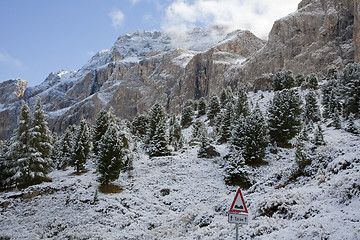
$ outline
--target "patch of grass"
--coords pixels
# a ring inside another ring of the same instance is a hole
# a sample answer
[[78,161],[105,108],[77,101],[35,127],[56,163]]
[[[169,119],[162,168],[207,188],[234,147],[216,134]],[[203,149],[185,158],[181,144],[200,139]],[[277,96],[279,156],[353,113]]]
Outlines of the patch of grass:
[[114,184],[110,184],[106,185],[105,184],[101,184],[98,189],[99,189],[100,192],[106,194],[115,193],[119,193],[123,191],[123,189],[119,186]]

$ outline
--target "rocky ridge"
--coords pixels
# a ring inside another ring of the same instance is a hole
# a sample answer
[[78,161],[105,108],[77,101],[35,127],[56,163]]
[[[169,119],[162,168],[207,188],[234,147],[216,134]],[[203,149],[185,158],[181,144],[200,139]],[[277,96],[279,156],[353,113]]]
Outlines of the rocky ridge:
[[[5,139],[11,136],[16,125],[16,118],[23,98],[32,107],[39,96],[49,116],[49,126],[53,131],[62,132],[68,125],[77,123],[82,119],[93,121],[100,109],[113,106],[118,117],[130,119],[139,113],[144,113],[157,101],[163,104],[169,112],[179,112],[185,100],[206,97],[213,93],[219,93],[225,85],[235,87],[240,84],[257,81],[260,85],[265,83],[260,79],[263,74],[289,69],[296,73],[324,73],[329,65],[341,68],[350,62],[359,61],[360,47],[359,0],[303,0],[299,5],[297,11],[275,22],[271,31],[267,42],[260,39],[248,31],[236,31],[226,35],[226,28],[216,27],[206,30],[198,28],[182,36],[161,32],[136,31],[118,38],[111,50],[100,51],[78,71],[51,73],[43,83],[35,87],[26,88],[26,83],[19,84],[19,80],[12,80],[0,83],[1,96],[0,101],[0,138]],[[20,91],[18,86],[22,86],[20,94],[14,95]]]

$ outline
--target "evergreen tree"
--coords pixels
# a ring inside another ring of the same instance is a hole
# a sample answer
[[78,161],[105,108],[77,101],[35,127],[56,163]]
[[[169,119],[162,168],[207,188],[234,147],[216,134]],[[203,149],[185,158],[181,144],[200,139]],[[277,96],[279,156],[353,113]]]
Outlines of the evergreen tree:
[[49,161],[43,158],[41,152],[37,148],[39,141],[34,137],[38,136],[36,131],[32,132],[34,130],[34,126],[32,122],[30,109],[27,104],[23,100],[23,103],[19,118],[18,119],[18,124],[17,135],[10,149],[11,159],[14,160],[11,171],[15,173],[14,174],[11,180],[16,184],[14,185],[25,187],[42,182],[46,178],[46,174],[49,169]]
[[210,140],[209,142],[208,135],[206,129],[202,128],[201,129],[200,135],[199,137],[200,143],[200,147],[198,151],[198,157],[201,158],[207,158],[208,156],[208,150],[211,145],[210,144]]
[[226,105],[225,111],[223,112],[222,121],[220,132],[220,137],[219,141],[220,143],[224,143],[228,141],[228,140],[231,136],[232,124],[234,115],[233,104],[230,102],[229,101]]
[[181,114],[181,125],[184,129],[185,128],[189,127],[192,123],[192,119],[194,114],[193,105],[188,102],[187,103],[183,108]]
[[302,102],[300,97],[298,93],[294,90],[285,90],[276,92],[270,104],[269,111],[269,120],[268,118],[269,130],[270,136],[273,141],[282,142],[287,142],[300,132],[301,128],[301,124]]
[[312,74],[308,76],[306,81],[309,88],[315,90],[317,90],[319,88],[318,79],[316,75],[314,74]]
[[222,108],[225,107],[225,106],[227,102],[227,95],[226,90],[227,89],[223,88],[220,94],[220,99],[219,97],[220,103]]
[[310,90],[305,96],[305,100],[304,117],[305,122],[307,123],[311,120],[313,122],[317,122],[321,120],[321,116],[319,107],[317,101],[316,95],[314,91]]
[[235,101],[234,111],[235,117],[234,115],[235,120],[240,118],[242,116],[246,117],[249,113],[250,112],[249,107],[247,95],[248,93],[245,87],[241,87],[238,91],[237,94],[237,98]]
[[304,175],[304,171],[306,166],[310,164],[311,164],[311,159],[310,159],[305,147],[303,135],[301,134],[298,135],[300,136],[297,136],[295,144],[295,160],[297,165],[297,169],[291,174],[293,175],[292,178],[293,180],[300,176]]
[[[53,140],[52,135],[48,127],[47,123],[45,119],[46,115],[41,104],[41,100],[42,99],[38,98],[35,106],[34,117],[32,123],[31,134],[30,134],[32,146],[36,152],[40,153],[38,157],[43,158],[38,160],[45,163],[42,165],[45,167],[44,171],[46,172],[51,165],[51,158],[53,146]],[[46,161],[47,163],[48,166],[46,166]]]
[[212,96],[208,105],[208,109],[207,116],[210,121],[214,120],[219,114],[221,110],[219,98],[215,95],[212,95]]
[[316,146],[325,145],[324,134],[323,136],[323,131],[320,124],[317,124],[317,128],[315,129],[314,138],[314,143]]
[[92,144],[88,125],[86,121],[82,120],[79,125],[76,128],[73,144],[73,152],[71,158],[71,160],[69,164],[74,167],[75,167],[77,173],[85,169],[85,164],[90,154]]
[[7,141],[5,142],[1,142],[0,151],[0,189],[5,189],[12,186],[12,178],[14,174],[13,170],[13,166],[12,166],[14,161],[10,158],[10,151],[11,141]]
[[114,124],[115,120],[114,111],[112,107],[110,107],[109,110],[102,109],[98,114],[96,118],[95,123],[93,137],[93,151],[95,155],[97,155],[99,150],[99,146],[98,145],[101,138],[104,135],[108,128],[110,124]]
[[149,121],[147,116],[145,115],[139,115],[135,117],[132,122],[132,133],[137,136],[143,139],[146,137],[147,132],[147,128]]
[[229,154],[226,158],[225,169],[225,175],[224,179],[227,185],[236,185],[238,186],[246,189],[250,187],[251,183],[248,177],[248,172],[246,169],[245,160],[240,150],[232,148],[231,149]]
[[205,125],[202,121],[198,120],[196,120],[193,126],[193,128],[192,135],[193,139],[201,141],[200,140],[203,135],[207,135],[205,136],[209,135],[207,134],[207,130]]
[[274,91],[279,91],[285,89],[289,89],[295,86],[295,80],[291,71],[289,70],[287,71],[280,71],[274,74],[273,77],[273,87]]
[[300,87],[306,82],[306,79],[304,75],[302,74],[297,74],[295,78],[295,86]]
[[233,94],[231,89],[228,85],[228,87],[223,89],[220,94],[220,99],[221,107],[223,108],[225,107],[227,103],[231,102],[232,104],[233,100]]
[[206,107],[207,109],[206,101],[204,97],[201,97],[199,101],[198,110],[198,117],[202,116],[206,114]]
[[121,168],[124,166],[125,158],[124,160],[125,155],[123,151],[124,146],[123,139],[119,136],[119,132],[118,125],[112,122],[111,122],[106,131],[102,136],[98,144],[99,148],[97,158],[97,167],[100,174],[99,180],[101,184],[103,184],[107,187],[110,182],[115,180],[119,178]]
[[340,89],[338,81],[332,76],[331,79],[326,82],[322,87],[322,102],[324,109],[324,114],[323,112],[324,117],[328,118],[332,117],[335,112],[336,111],[340,112],[341,111],[340,96]]
[[268,144],[268,132],[265,120],[258,106],[257,106],[254,111],[250,113],[247,117],[243,118],[236,122],[232,135],[231,142],[232,149],[235,149],[233,150],[241,153],[245,160],[246,164],[252,164],[261,163],[265,156],[265,151]]
[[348,118],[348,124],[346,128],[346,131],[354,134],[358,134],[359,132],[357,127],[355,123],[355,115],[352,113],[351,112]]
[[157,102],[151,109],[149,115],[149,123],[148,127],[146,144],[148,153],[150,157],[161,156],[166,156],[170,153],[167,146],[168,144],[166,133],[166,129],[167,127],[166,123],[167,119],[167,116],[163,107]]
[[72,157],[73,147],[73,138],[74,130],[75,130],[73,126],[69,126],[59,139],[56,144],[56,156],[55,154],[56,160],[56,168],[59,169],[63,169],[67,167],[71,161]]
[[346,65],[346,66],[343,71],[343,72],[340,76],[341,90],[342,96],[344,100],[344,106],[345,116],[347,116],[351,113],[352,113],[356,116],[354,117],[359,117],[360,101],[360,63],[353,63]]
[[183,138],[181,130],[181,127],[178,121],[175,116],[172,116],[170,123],[169,136],[169,143],[173,146],[175,151],[179,150],[183,145]]
[[332,120],[333,120],[331,125],[337,129],[341,129],[341,122],[340,115],[337,109],[335,109],[335,111],[333,115]]

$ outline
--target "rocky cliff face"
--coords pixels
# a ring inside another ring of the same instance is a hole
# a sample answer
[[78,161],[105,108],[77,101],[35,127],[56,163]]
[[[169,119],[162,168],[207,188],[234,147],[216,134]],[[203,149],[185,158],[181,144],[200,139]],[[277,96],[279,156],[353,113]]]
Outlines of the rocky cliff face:
[[100,51],[86,64],[79,71],[51,73],[43,83],[36,87],[26,88],[26,82],[22,80],[12,80],[0,84],[0,139],[9,138],[16,126],[16,120],[23,98],[32,107],[39,96],[49,116],[49,127],[56,132],[62,132],[68,125],[77,123],[82,119],[93,121],[100,110],[112,106],[119,117],[131,119],[138,113],[144,113],[157,101],[163,104],[169,112],[180,112],[182,104],[188,99],[197,99],[203,96],[207,97],[212,93],[219,93],[224,86],[235,86],[257,80],[258,85],[269,84],[268,78],[263,74],[289,69],[296,73],[320,73],[327,70],[328,65],[334,65],[341,68],[346,64],[360,59],[359,0],[304,0],[300,3],[297,11],[275,22],[271,31],[267,42],[261,40],[248,31],[236,31],[226,35],[224,28],[216,27],[208,30],[198,29],[180,37],[161,32],[138,31],[119,37],[111,50]]
[[355,57],[355,62],[360,62],[360,0],[356,0],[354,1],[355,7],[354,6],[355,15],[355,25],[354,40],[355,50],[355,54],[354,59]]
[[273,26],[269,35],[269,39],[265,46],[253,56],[242,66],[236,69],[238,74],[238,78],[252,81],[258,78],[263,74],[268,73],[272,73],[281,70],[289,69],[296,73],[326,73],[328,65],[332,65],[341,68],[350,62],[354,62],[359,57],[359,26],[358,21],[360,12],[356,8],[358,0],[303,0],[299,5],[296,12],[276,21]]

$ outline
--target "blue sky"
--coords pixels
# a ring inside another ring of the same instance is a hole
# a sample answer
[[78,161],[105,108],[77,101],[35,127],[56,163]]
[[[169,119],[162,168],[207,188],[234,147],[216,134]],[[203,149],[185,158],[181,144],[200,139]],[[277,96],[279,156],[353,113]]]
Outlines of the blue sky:
[[30,87],[42,83],[50,72],[56,72],[60,70],[78,70],[98,51],[111,48],[113,44],[120,35],[140,29],[149,30],[169,30],[182,31],[198,26],[205,27],[217,24],[230,25],[232,29],[246,29],[250,30],[260,37],[265,39],[271,28],[273,21],[295,11],[299,0],[164,0],[1,0],[0,12],[0,82],[10,79],[21,78],[29,82]]

